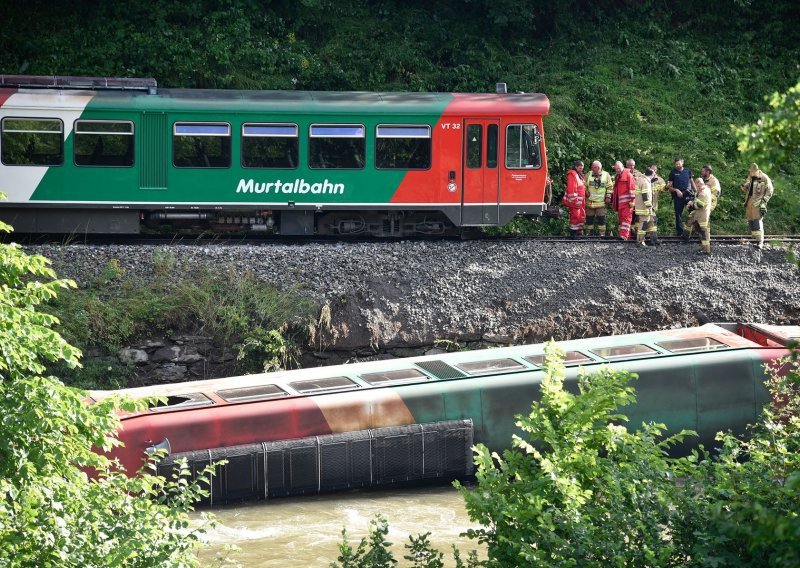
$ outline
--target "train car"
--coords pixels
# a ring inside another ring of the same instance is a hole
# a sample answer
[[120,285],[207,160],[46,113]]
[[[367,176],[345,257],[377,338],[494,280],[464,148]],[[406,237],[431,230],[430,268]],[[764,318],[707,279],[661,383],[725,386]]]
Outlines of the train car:
[[[544,345],[539,344],[327,367],[92,393],[95,401],[119,393],[135,398],[162,396],[167,402],[122,418],[120,438],[126,445],[114,454],[130,472],[140,468],[147,453],[163,447],[169,454],[158,466],[162,473],[170,472],[180,458],[186,458],[195,472],[223,458],[229,461],[213,480],[212,503],[255,497],[269,497],[402,482],[464,478],[472,474],[472,444],[481,442],[498,451],[510,446],[517,414],[528,414],[532,401],[537,400],[543,375]],[[561,342],[566,354],[567,388],[576,392],[579,367],[591,371],[604,364],[636,373],[637,404],[623,410],[635,428],[644,421],[664,422],[672,433],[688,428],[699,434],[676,451],[686,452],[700,442],[713,447],[715,434],[722,429],[742,434],[768,400],[765,365],[786,355],[789,341],[800,337],[800,327],[729,324],[709,324],[699,327]]]
[[542,119],[549,111],[549,99],[543,94],[392,93],[159,89],[154,80],[0,75],[0,189],[8,198],[0,203],[0,218],[24,233],[139,233],[141,226],[208,227],[218,230],[276,232],[285,235],[351,235],[398,236],[455,234],[463,227],[504,225],[516,215],[536,217],[544,212],[547,167]]

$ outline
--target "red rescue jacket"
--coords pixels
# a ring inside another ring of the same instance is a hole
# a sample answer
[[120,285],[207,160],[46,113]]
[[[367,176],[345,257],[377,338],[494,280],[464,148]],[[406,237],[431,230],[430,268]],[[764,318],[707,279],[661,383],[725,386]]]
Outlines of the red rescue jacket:
[[616,175],[614,182],[614,188],[612,196],[612,209],[617,212],[621,206],[632,207],[635,199],[635,178],[629,169],[625,168],[621,172]]
[[585,184],[583,176],[574,169],[570,169],[567,174],[567,184],[564,196],[562,200],[563,204],[571,209],[575,208],[579,209],[584,207],[585,201]]

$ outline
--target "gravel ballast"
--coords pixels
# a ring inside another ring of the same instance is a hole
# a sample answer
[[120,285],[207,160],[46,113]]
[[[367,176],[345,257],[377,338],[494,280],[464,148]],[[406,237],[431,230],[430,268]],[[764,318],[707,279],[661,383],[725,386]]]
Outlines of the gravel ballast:
[[152,274],[156,255],[173,254],[179,271],[202,266],[253,272],[260,280],[281,289],[293,289],[331,307],[332,325],[325,338],[328,351],[401,349],[430,345],[441,339],[463,342],[515,343],[574,338],[695,325],[711,321],[741,321],[800,325],[800,293],[797,267],[787,261],[783,248],[767,246],[762,252],[747,244],[714,244],[712,256],[698,255],[699,244],[666,244],[655,248],[620,242],[560,243],[533,241],[409,241],[374,243],[326,243],[250,245],[92,246],[83,245],[26,247],[28,251],[50,257],[58,274],[84,284],[114,258],[128,273]]

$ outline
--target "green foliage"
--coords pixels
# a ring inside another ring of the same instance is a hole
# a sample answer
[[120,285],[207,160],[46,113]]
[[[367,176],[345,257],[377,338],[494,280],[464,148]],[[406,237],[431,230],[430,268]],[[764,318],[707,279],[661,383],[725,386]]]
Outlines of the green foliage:
[[800,534],[800,394],[800,372],[796,360],[791,363],[783,361],[783,377],[774,372],[768,386],[776,405],[765,408],[749,439],[740,439],[728,433],[717,434],[723,447],[717,459],[687,460],[681,473],[687,480],[684,497],[677,502],[675,525],[673,529],[674,539],[684,558],[691,558],[696,566],[800,566],[800,549],[797,545]]
[[[722,186],[722,198],[712,220],[714,233],[740,233],[746,230],[738,187],[745,175],[748,160],[737,151],[737,138],[730,125],[756,122],[764,96],[796,85],[800,28],[793,0],[725,0],[718,11],[688,0],[667,3],[572,0],[560,3],[463,0],[437,4],[435,11],[422,0],[338,0],[281,0],[254,4],[249,0],[160,2],[153,6],[130,0],[92,4],[36,0],[7,6],[3,14],[7,33],[0,37],[0,72],[49,75],[154,76],[164,87],[490,92],[495,81],[506,81],[512,91],[547,92],[552,109],[545,126],[549,165],[557,186],[564,187],[564,175],[574,159],[600,159],[608,169],[615,159],[657,162],[666,174],[675,154],[682,154],[693,171],[710,162]],[[794,232],[800,223],[798,169],[789,159],[782,164],[784,180],[773,176],[778,190],[767,221],[769,232]],[[671,234],[669,202],[666,198],[658,230]],[[563,230],[563,223],[543,223],[534,230]]]
[[[111,353],[156,330],[166,334],[173,330],[207,333],[222,345],[242,342],[239,359],[242,372],[260,372],[266,369],[282,368],[294,362],[299,338],[307,334],[316,309],[313,302],[292,292],[280,291],[260,281],[251,272],[238,272],[232,268],[220,272],[201,268],[184,273],[179,271],[173,254],[155,252],[151,278],[127,274],[116,259],[110,260],[84,288],[67,290],[44,309],[62,322],[62,331],[69,341],[83,349],[96,348]],[[75,373],[61,366],[57,369],[68,383],[93,388],[112,388],[123,385],[132,376],[133,368],[113,364],[105,373],[97,361],[88,372]]]
[[270,372],[286,368],[291,365],[296,363],[296,357],[299,353],[298,347],[278,330],[272,330],[266,331],[261,327],[251,330],[246,336],[239,349],[238,360],[254,360],[256,365],[260,365],[263,372]]
[[671,480],[671,460],[665,456],[666,450],[685,436],[687,432],[663,439],[664,424],[644,424],[641,430],[630,432],[622,423],[626,419],[617,409],[634,401],[633,388],[626,384],[635,376],[625,372],[603,369],[592,375],[580,375],[578,395],[564,389],[563,352],[552,344],[545,349],[548,356],[540,401],[534,403],[528,416],[517,416],[517,424],[526,437],[514,436],[513,447],[501,456],[480,445],[475,448],[478,486],[473,490],[461,488],[470,518],[482,524],[483,528],[468,531],[469,535],[488,545],[489,566],[545,565],[550,566],[663,566],[672,553],[672,546],[662,528],[670,525],[674,512],[670,507],[675,488]]
[[120,424],[117,412],[144,409],[146,404],[112,399],[87,405],[85,393],[64,386],[57,378],[43,376],[46,362],[61,362],[70,367],[79,367],[79,352],[52,329],[58,319],[38,311],[44,302],[51,301],[58,291],[75,285],[68,280],[58,279],[42,256],[27,256],[15,245],[0,244],[0,418],[0,566],[196,566],[194,552],[204,528],[190,528],[187,513],[203,490],[180,476],[170,480],[145,474],[131,479],[98,450],[108,451],[119,443],[115,435]]
[[[367,537],[361,539],[355,550],[349,542],[346,527],[342,531],[342,540],[339,545],[339,554],[337,561],[330,564],[331,568],[384,568],[399,565],[390,549],[392,543],[386,540],[389,528],[387,520],[381,515],[377,515],[370,523]],[[418,568],[444,568],[443,553],[434,548],[429,540],[430,532],[415,536],[409,534],[409,543],[403,545],[408,552],[402,557],[411,563],[403,565]],[[466,565],[462,560],[459,552],[453,544],[452,548],[456,568],[477,568],[480,564],[476,551],[470,551]]]
[[409,535],[410,542],[404,545],[408,552],[403,558],[412,562],[412,566],[416,568],[444,568],[443,557],[443,553],[433,548],[428,539],[431,533],[427,532],[416,537]]
[[478,486],[471,490],[461,487],[470,517],[484,527],[467,533],[488,546],[488,566],[800,566],[797,538],[800,534],[800,367],[797,353],[774,366],[768,385],[774,403],[766,408],[746,440],[727,433],[717,434],[722,446],[716,456],[701,449],[685,459],[668,458],[666,450],[689,432],[662,439],[663,425],[647,424],[634,433],[627,430],[618,408],[634,401],[633,389],[626,385],[632,374],[607,369],[580,377],[577,395],[563,389],[564,370],[561,351],[550,344],[541,400],[533,404],[530,415],[518,417],[517,424],[526,436],[514,436],[513,447],[501,456],[479,445],[475,448]]
[[364,567],[377,568],[386,568],[398,565],[393,555],[388,549],[393,544],[385,539],[388,534],[388,521],[380,515],[370,522],[368,537],[362,538],[358,546],[354,551],[348,542],[346,529],[342,529],[342,542],[339,546],[340,554],[337,559],[341,564],[334,562],[329,565],[333,568],[360,568]]
[[761,113],[756,123],[734,129],[739,139],[738,147],[741,152],[764,165],[786,166],[795,160],[800,148],[800,83],[782,93],[775,92],[767,99],[770,108],[768,112]]

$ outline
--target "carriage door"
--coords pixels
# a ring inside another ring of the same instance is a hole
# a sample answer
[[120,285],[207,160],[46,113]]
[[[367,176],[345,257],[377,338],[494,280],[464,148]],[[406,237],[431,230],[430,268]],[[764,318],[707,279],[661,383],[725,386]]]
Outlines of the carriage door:
[[498,163],[499,129],[500,123],[499,119],[464,119],[464,144],[462,218],[462,225],[496,225],[498,221],[499,197],[499,172]]

